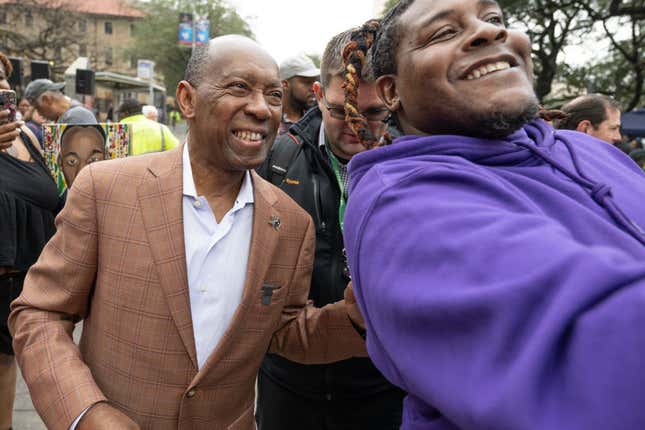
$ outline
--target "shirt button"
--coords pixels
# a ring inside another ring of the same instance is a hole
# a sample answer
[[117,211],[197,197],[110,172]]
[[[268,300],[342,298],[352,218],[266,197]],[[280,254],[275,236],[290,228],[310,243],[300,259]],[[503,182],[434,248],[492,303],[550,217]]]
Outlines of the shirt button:
[[191,398],[195,396],[196,392],[196,390],[194,389],[191,389],[191,391],[190,389],[186,395],[188,398]]
[[198,200],[194,200],[193,205],[195,206],[193,207],[200,208],[201,206],[201,202]]

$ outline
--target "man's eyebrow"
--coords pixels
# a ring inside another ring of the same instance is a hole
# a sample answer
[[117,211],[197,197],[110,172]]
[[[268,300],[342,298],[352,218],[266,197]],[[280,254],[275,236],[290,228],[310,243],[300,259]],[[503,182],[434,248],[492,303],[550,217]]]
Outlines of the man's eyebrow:
[[[432,16],[421,24],[421,28],[423,28],[431,25],[435,22],[445,18],[450,15],[455,14],[454,10],[450,9],[446,9],[446,10],[441,11],[436,14]],[[483,1],[487,1],[485,0],[480,0]]]
[[64,152],[63,157],[66,157],[70,155],[75,155],[73,156],[79,157],[77,153],[73,151],[70,151],[65,153]]

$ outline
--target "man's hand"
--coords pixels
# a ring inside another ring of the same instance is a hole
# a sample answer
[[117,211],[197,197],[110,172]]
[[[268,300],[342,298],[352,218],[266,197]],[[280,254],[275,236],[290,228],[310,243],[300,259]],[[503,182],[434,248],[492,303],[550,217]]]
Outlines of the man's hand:
[[10,113],[6,110],[2,110],[0,113],[0,132],[0,150],[5,150],[12,146],[13,142],[20,134],[20,128],[24,123],[21,121],[16,121],[4,124],[3,124],[7,119]]
[[117,409],[104,402],[99,402],[92,406],[81,419],[77,426],[77,430],[138,430],[141,428],[126,415]]
[[350,282],[346,288],[344,292],[344,297],[348,315],[352,323],[362,337],[365,333],[365,322],[361,313],[359,309],[353,292],[352,283]]

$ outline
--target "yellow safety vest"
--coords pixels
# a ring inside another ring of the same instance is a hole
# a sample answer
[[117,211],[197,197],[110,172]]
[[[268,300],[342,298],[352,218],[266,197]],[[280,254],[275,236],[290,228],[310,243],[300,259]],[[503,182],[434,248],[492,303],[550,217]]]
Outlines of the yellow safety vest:
[[159,152],[174,148],[180,143],[169,129],[164,125],[148,119],[143,114],[139,114],[122,119],[121,123],[131,124],[132,134],[131,151],[131,155],[138,155],[151,152]]

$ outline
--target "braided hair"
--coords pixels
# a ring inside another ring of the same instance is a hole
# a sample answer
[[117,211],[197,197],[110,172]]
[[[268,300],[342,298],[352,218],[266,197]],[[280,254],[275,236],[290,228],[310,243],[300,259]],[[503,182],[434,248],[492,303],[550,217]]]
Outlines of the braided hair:
[[[400,16],[408,10],[415,0],[401,0],[380,20],[370,20],[357,30],[352,33],[350,41],[343,51],[343,58],[346,66],[345,81],[345,102],[346,122],[362,144],[369,149],[373,147],[379,143],[367,127],[367,122],[357,109],[357,92],[363,66],[368,55],[374,79],[384,75],[397,73],[396,53],[401,39],[401,28],[399,20]],[[540,106],[538,113],[539,118],[549,121],[557,120],[566,117],[565,113],[559,110],[547,110]],[[386,132],[384,139],[386,144],[392,143],[390,136]],[[396,113],[391,113],[392,119],[397,123]]]
[[344,87],[345,93],[345,101],[344,105],[347,124],[362,145],[369,149],[381,143],[389,144],[391,140],[389,133],[385,133],[381,142],[374,136],[368,126],[368,122],[358,110],[357,101],[359,83],[362,79],[366,61],[370,61],[375,79],[382,75],[396,72],[396,63],[394,58],[399,41],[398,19],[415,0],[403,0],[398,3],[386,14],[382,20],[370,20],[351,34],[350,41],[343,50],[343,60],[346,66]]

